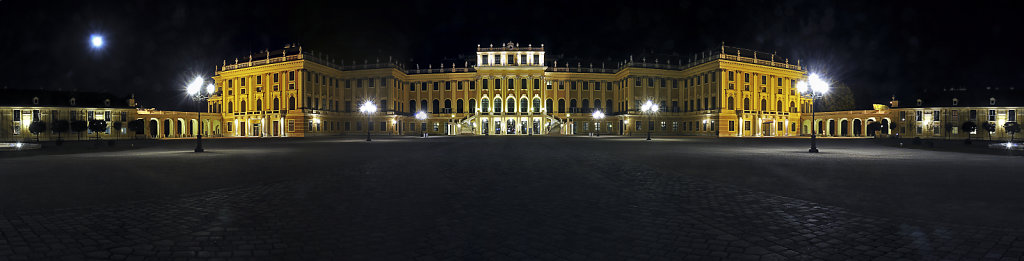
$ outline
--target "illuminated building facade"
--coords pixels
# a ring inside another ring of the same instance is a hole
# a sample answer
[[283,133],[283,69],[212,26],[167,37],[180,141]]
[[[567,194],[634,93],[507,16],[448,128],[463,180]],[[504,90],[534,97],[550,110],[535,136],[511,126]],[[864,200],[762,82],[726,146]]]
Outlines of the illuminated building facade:
[[[499,46],[477,47],[475,56],[462,62],[410,67],[391,59],[337,64],[325,56],[303,51],[299,46],[287,46],[281,50],[259,52],[242,62],[224,63],[213,77],[219,92],[209,100],[207,110],[223,119],[222,133],[227,136],[262,137],[287,136],[293,137],[366,133],[393,135],[413,135],[423,131],[437,135],[577,135],[595,133],[626,135],[654,132],[659,135],[754,136],[796,136],[810,131],[799,129],[801,116],[811,107],[811,100],[798,94],[794,85],[807,74],[803,67],[771,54],[725,46],[697,54],[687,62],[645,59],[620,61],[613,68],[579,62],[568,64],[547,56],[543,45],[538,46],[507,43]],[[368,118],[357,111],[360,104],[369,101],[380,109]],[[638,109],[647,100],[659,106],[659,111],[648,116]],[[430,116],[421,122],[411,116],[420,110]],[[607,117],[598,121],[591,116],[594,111],[602,111]]]

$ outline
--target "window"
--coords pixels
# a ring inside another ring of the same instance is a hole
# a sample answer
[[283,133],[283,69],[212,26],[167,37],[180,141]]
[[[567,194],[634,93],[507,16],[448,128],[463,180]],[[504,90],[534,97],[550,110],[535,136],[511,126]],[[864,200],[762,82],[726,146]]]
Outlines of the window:
[[241,87],[247,86],[246,85],[246,81],[244,77],[242,78],[240,78],[239,81]]
[[469,89],[471,90],[475,90],[475,81],[470,81],[469,84]]
[[462,81],[458,81],[457,84],[457,89],[459,90],[463,90],[463,88],[464,82]]
[[731,132],[735,131],[735,121],[729,121],[729,131]]
[[564,87],[565,81],[560,81],[557,83],[559,83],[558,85],[560,86],[557,88],[561,90],[565,88]]
[[733,71],[729,71],[728,74],[728,80],[730,81],[734,81],[734,73]]
[[969,120],[974,121],[977,119],[977,111],[975,110],[970,110],[969,113]]
[[767,83],[767,77],[766,75],[762,75],[761,82],[762,85],[766,85]]
[[959,122],[958,112],[957,110],[953,110],[952,112],[951,110],[951,115],[953,123],[954,122]]
[[501,83],[500,79],[494,79],[494,89],[500,89],[501,87]]
[[577,88],[577,81],[572,81],[571,80],[570,85],[571,90],[576,90]]
[[431,89],[435,90],[439,90],[439,83],[437,82],[433,82],[432,85],[433,88]]
[[551,90],[552,88],[552,83],[551,81],[547,81],[546,84],[546,89]]
[[778,78],[777,81],[777,85],[778,87],[782,87],[783,85],[783,80],[782,78]]
[[939,110],[934,110],[932,114],[932,120],[935,121],[940,121],[941,117],[941,114]]
[[749,73],[745,73],[744,76],[744,81],[745,83],[749,83],[750,81],[750,75]]
[[1016,122],[1016,110],[1008,110],[1007,119],[1007,121],[1014,122]]
[[511,79],[511,78],[507,80],[508,84],[507,88],[509,89],[513,89],[514,87],[514,81],[515,83],[514,79]]
[[295,127],[294,120],[288,120],[287,126],[288,124],[288,130],[289,132],[293,132],[295,129]]
[[745,121],[743,122],[744,126],[744,130],[749,131],[751,130],[751,121]]
[[382,131],[386,131],[387,129],[386,122],[382,121],[381,123],[380,121],[380,130]]
[[989,110],[988,115],[988,121],[995,121],[996,117],[996,111],[994,110]]

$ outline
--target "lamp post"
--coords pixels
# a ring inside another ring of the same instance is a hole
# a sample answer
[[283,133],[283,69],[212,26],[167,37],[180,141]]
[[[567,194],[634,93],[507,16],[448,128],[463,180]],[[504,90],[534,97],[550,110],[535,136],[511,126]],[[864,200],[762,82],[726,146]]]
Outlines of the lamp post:
[[817,130],[815,130],[816,123],[814,106],[813,103],[815,98],[819,98],[829,91],[830,85],[816,74],[812,73],[807,80],[803,80],[797,83],[797,88],[800,93],[806,93],[811,98],[812,102],[811,106],[812,118],[811,131],[812,129],[811,142],[811,146],[808,152],[811,153],[815,153],[819,152],[816,146],[816,138]]
[[651,140],[651,129],[653,129],[653,125],[652,127],[650,119],[652,114],[658,112],[659,108],[657,104],[653,103],[653,101],[649,100],[647,100],[641,107],[641,112],[642,112],[647,115],[647,129],[648,127],[647,134],[647,139],[645,140]]
[[367,136],[366,141],[371,141],[370,133],[370,129],[372,125],[372,122],[370,121],[372,113],[376,112],[377,108],[373,103],[372,101],[364,101],[362,105],[360,107],[360,112],[366,115],[368,124],[367,125]]
[[596,131],[598,138],[600,135],[600,127],[603,123],[602,119],[603,120],[605,116],[605,114],[599,110],[595,110],[592,114],[592,116],[597,122],[596,128],[595,129],[595,133]]
[[197,142],[194,152],[204,152],[201,142],[202,134],[201,108],[198,103],[206,100],[213,95],[216,89],[214,84],[211,83],[207,85],[204,93],[202,86],[204,82],[202,76],[198,76],[185,87],[188,94],[197,104],[197,121],[198,129],[196,138]]
[[[421,122],[422,123],[427,119],[427,116],[425,112],[421,111],[420,110],[417,114],[416,112],[415,118]],[[422,127],[422,124],[421,125],[421,138],[425,138],[426,136],[425,132],[425,128]]]

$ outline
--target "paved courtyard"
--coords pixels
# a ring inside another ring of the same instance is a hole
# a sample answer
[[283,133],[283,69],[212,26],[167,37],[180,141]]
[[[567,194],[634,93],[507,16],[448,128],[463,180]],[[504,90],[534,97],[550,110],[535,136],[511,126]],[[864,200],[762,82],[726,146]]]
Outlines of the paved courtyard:
[[637,137],[496,137],[378,138],[370,143],[355,138],[273,139],[251,140],[233,139],[204,141],[209,153],[193,154],[189,141],[169,141],[137,149],[109,152],[0,158],[0,260],[79,259],[129,260],[172,259],[248,260],[259,259],[336,260],[535,259],[551,260],[692,259],[758,260],[803,259],[973,259],[1018,260],[1024,255],[1024,181],[1022,157],[902,149],[877,145],[869,140],[821,140],[821,154],[807,154],[807,139],[755,139],[657,138],[649,143]]

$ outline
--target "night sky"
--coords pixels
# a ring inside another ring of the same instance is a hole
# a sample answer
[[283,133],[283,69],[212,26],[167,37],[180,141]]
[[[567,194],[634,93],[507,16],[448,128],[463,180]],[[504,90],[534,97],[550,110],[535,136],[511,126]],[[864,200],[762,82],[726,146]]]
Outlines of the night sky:
[[[1019,2],[976,1],[945,5],[936,2],[882,1],[837,1],[659,2],[617,1],[603,5],[592,2],[473,1],[440,5],[430,1],[407,2],[367,1],[359,6],[346,5],[344,0],[330,3],[288,1],[40,1],[0,0],[0,86],[23,89],[72,89],[137,95],[144,107],[194,110],[183,94],[185,80],[196,73],[212,76],[214,67],[263,49],[274,49],[298,42],[307,50],[321,51],[340,61],[386,59],[389,55],[411,64],[436,64],[472,55],[477,44],[510,42],[545,44],[548,52],[562,60],[613,64],[631,56],[675,60],[722,44],[777,53],[794,61],[798,59],[831,80],[849,85],[855,94],[858,109],[889,100],[889,95],[906,96],[928,89],[958,86],[974,87],[1019,85],[1024,79],[1024,50],[1019,39],[1024,31],[1024,9]],[[106,46],[94,51],[88,43],[91,34],[103,34]]]

